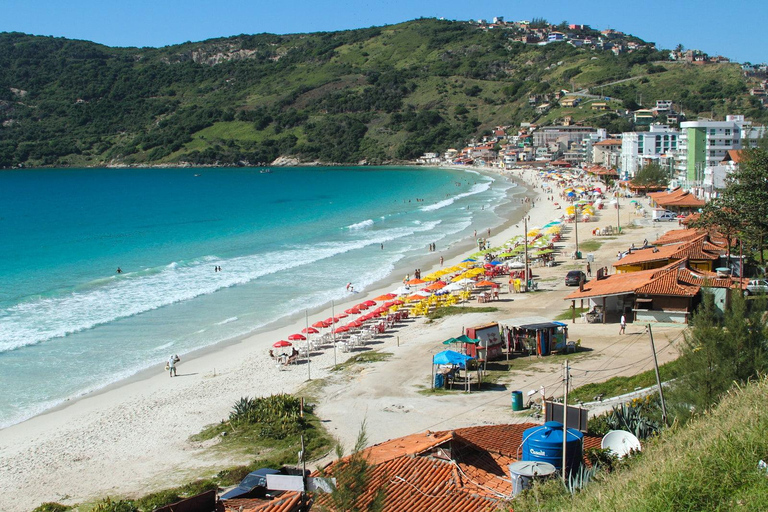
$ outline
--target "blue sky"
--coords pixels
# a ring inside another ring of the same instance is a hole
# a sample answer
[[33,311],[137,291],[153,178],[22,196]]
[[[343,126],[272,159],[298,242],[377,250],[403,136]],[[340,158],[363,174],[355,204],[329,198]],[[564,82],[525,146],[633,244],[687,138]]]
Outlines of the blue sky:
[[713,54],[721,54],[740,62],[749,61],[754,63],[768,61],[768,39],[765,34],[768,17],[768,3],[764,0],[664,0],[602,1],[547,0],[539,2],[514,0],[505,2],[442,0],[336,0],[301,0],[283,1],[247,0],[42,0],[0,0],[0,31],[13,31],[88,40],[112,46],[162,46],[223,36],[266,32],[283,34],[301,32],[332,31],[396,23],[420,17],[443,17],[456,20],[504,18],[512,21],[540,17],[554,23],[564,22],[588,24],[597,29],[614,28],[657,43],[662,48],[674,48],[678,43]]

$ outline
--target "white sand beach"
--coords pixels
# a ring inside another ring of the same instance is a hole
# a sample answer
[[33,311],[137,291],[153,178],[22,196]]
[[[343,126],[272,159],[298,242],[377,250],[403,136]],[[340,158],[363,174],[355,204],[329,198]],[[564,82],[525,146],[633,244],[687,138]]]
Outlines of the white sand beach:
[[[223,460],[205,445],[188,441],[203,428],[228,416],[233,403],[241,397],[296,392],[308,379],[309,370],[313,379],[329,379],[319,397],[317,413],[345,447],[350,448],[364,418],[367,422],[369,439],[372,443],[428,429],[441,430],[472,425],[531,421],[530,417],[511,412],[510,390],[547,388],[547,395],[561,395],[560,368],[542,359],[537,369],[513,375],[505,390],[456,395],[426,396],[417,392],[430,384],[431,354],[443,349],[441,340],[461,334],[462,328],[517,315],[555,316],[571,304],[562,299],[573,289],[565,289],[562,278],[574,263],[569,258],[574,243],[571,228],[565,234],[558,266],[535,268],[542,291],[529,294],[509,294],[502,288],[501,300],[492,303],[500,312],[453,316],[427,324],[422,317],[402,324],[370,347],[394,354],[389,361],[367,365],[352,374],[330,374],[335,352],[329,347],[311,359],[311,366],[300,364],[281,369],[267,356],[272,343],[304,328],[304,317],[283,326],[182,357],[176,377],[171,379],[160,364],[128,381],[71,402],[52,411],[0,431],[0,510],[11,512],[29,510],[47,500],[70,504],[106,496],[138,496],[179,484],[245,460]],[[618,336],[618,326],[585,324],[579,320],[568,327],[571,340],[579,338],[590,351],[574,363],[575,385],[652,368],[651,352],[643,326],[629,325],[626,336]],[[618,250],[674,227],[647,224],[608,241],[595,253],[595,266],[610,266]],[[563,214],[536,188],[530,225],[542,225]],[[675,357],[674,346],[668,343],[680,335],[682,327],[661,327],[654,332],[661,363]],[[390,291],[401,284],[397,283],[351,295],[348,303],[336,305],[337,313],[355,303]],[[581,241],[592,238],[591,229],[616,223],[615,210],[608,209],[579,233]],[[523,232],[522,224],[513,223],[490,238],[497,244]],[[466,253],[436,252],[432,269],[440,268],[438,258],[444,256],[446,266],[462,261]],[[309,317],[309,323],[331,316],[330,308]],[[335,356],[339,362],[355,354],[338,351]],[[527,171],[526,181],[533,182],[536,171]],[[485,226],[478,226],[478,235],[484,235]]]

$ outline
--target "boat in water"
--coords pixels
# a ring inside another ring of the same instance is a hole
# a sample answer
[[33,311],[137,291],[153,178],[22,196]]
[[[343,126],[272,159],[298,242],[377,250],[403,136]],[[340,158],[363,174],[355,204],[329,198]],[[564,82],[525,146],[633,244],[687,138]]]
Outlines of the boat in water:
[[267,168],[268,169],[264,169],[260,170],[260,173],[263,174],[267,174],[272,173],[272,170]]

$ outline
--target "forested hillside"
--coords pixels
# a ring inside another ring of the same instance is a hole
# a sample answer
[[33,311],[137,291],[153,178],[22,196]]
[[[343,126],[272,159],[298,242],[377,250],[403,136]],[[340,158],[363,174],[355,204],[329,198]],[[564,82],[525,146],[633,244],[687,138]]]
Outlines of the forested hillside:
[[[160,48],[112,48],[88,42],[13,33],[0,34],[0,167],[179,163],[232,165],[270,162],[282,155],[308,161],[347,163],[378,163],[415,158],[425,152],[461,145],[493,127],[528,121],[552,122],[564,116],[615,131],[632,129],[631,121],[612,112],[593,112],[587,107],[551,110],[544,119],[538,118],[528,96],[591,87],[593,93],[614,97],[618,108],[635,108],[668,98],[680,104],[687,115],[743,113],[757,120],[766,114],[750,101],[738,64],[689,65],[666,62],[666,53],[647,49],[624,54],[576,48],[563,42],[540,46],[513,41],[507,30],[481,30],[470,23],[422,19],[391,26],[331,33],[284,35],[247,35]],[[614,85],[602,85],[630,77],[638,79]]]

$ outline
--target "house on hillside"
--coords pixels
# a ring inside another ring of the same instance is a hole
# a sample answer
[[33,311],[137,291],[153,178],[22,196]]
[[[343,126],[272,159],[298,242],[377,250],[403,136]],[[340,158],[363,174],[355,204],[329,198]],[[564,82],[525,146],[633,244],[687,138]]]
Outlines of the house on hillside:
[[578,106],[581,100],[577,97],[572,96],[570,97],[565,97],[559,102],[562,107],[570,107],[570,108]]

